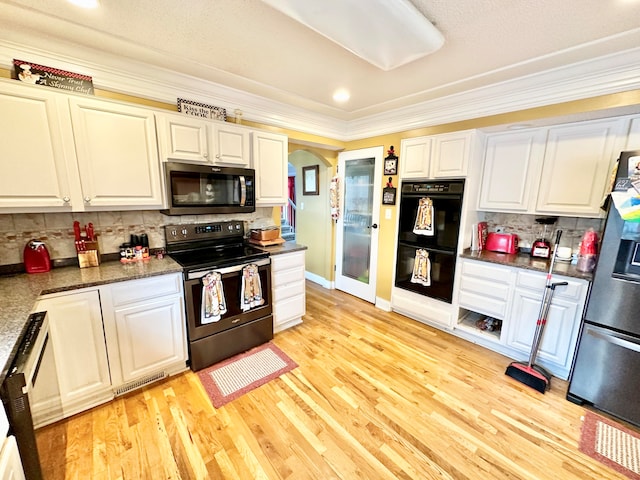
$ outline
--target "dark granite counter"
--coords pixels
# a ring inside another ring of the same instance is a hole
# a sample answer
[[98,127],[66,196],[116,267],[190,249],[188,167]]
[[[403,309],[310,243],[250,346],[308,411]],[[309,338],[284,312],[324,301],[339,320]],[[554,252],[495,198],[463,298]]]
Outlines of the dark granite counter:
[[124,264],[117,262],[106,262],[96,267],[85,268],[81,269],[77,266],[56,268],[47,273],[27,274],[26,273],[0,277],[0,383],[5,378],[9,360],[13,357],[16,348],[26,326],[28,316],[31,312],[38,297],[42,295],[67,291],[117,282],[183,271],[182,267],[169,257],[159,260],[153,257],[147,261]]
[[[507,266],[515,267],[542,272],[548,272],[550,260],[535,258],[531,258],[529,254],[510,254],[486,251],[472,251],[466,248],[460,256],[466,258],[492,263],[501,264]],[[553,274],[562,275],[592,281],[592,274],[579,271],[573,264],[556,260],[554,265]]]
[[307,250],[308,247],[298,244],[294,241],[288,241],[283,244],[272,246],[262,246],[254,244],[251,244],[252,246],[263,250],[267,252],[271,255],[276,255],[294,252],[296,251]]

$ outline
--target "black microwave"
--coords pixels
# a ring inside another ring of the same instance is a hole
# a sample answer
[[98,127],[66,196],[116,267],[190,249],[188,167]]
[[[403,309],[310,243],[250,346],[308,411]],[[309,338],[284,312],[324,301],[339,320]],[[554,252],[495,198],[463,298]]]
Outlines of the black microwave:
[[168,208],[160,211],[168,215],[196,214],[249,213],[255,211],[255,170],[229,167],[219,167],[211,165],[201,165],[173,162],[164,163],[167,204]]

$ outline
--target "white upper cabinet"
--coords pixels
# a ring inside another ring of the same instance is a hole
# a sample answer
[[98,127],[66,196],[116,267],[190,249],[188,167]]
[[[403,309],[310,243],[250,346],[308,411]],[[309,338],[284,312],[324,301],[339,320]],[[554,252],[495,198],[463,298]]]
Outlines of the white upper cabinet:
[[218,122],[213,127],[213,135],[214,139],[213,144],[215,151],[213,160],[215,164],[239,167],[244,168],[248,168],[251,162],[250,141],[250,131],[243,127],[223,122]]
[[640,150],[640,116],[631,119],[630,124],[625,150]]
[[179,160],[201,163],[210,162],[210,156],[208,134],[208,127],[210,122],[193,117],[171,114],[155,113],[158,133],[158,138],[162,161],[173,160]]
[[418,178],[429,178],[431,142],[431,137],[417,137],[419,138],[402,139],[401,142],[399,164],[401,179]]
[[288,199],[288,184],[287,180],[288,164],[288,139],[287,135],[258,131],[253,131],[252,136],[252,145],[253,167],[256,172],[256,206],[281,206],[286,204]]
[[546,131],[541,129],[513,133],[499,134],[489,136],[486,143],[483,174],[479,205],[479,210],[505,210],[517,212],[527,212],[534,194],[532,178],[539,178],[545,146]]
[[157,125],[162,161],[175,160],[199,163],[207,163],[225,166],[248,168],[251,162],[250,147],[250,130],[244,127],[225,122],[200,119],[179,114],[163,113],[156,113]]
[[4,211],[8,210],[54,208],[62,210],[71,208],[71,197],[65,160],[66,155],[74,155],[68,111],[64,97],[53,93],[50,89],[31,87],[6,83],[0,89],[0,159],[0,210]]
[[45,87],[0,82],[1,131],[0,154],[3,159],[0,166],[0,211],[4,213],[51,211],[82,211],[119,208],[124,209],[162,208],[162,196],[154,118],[150,110],[84,96],[73,96]]
[[129,106],[87,98],[74,98],[69,98],[80,179],[82,200],[88,208],[101,207],[158,208],[162,206],[162,193],[153,113],[147,109]]
[[620,150],[625,146],[625,130],[628,126],[628,119],[620,118],[586,122],[508,133],[493,134],[488,136],[485,151],[483,172],[479,203],[479,210],[549,214],[561,216],[596,217],[601,215],[600,205],[607,189],[611,171]]
[[474,131],[469,130],[423,137],[410,138],[401,140],[400,157],[399,161],[400,169],[400,175],[402,179],[415,178],[454,178],[465,177],[468,172],[468,167],[473,150],[474,142],[476,135]]
[[433,136],[431,148],[431,176],[434,178],[463,177],[467,175],[469,162],[472,151],[474,136],[474,131],[463,131]]

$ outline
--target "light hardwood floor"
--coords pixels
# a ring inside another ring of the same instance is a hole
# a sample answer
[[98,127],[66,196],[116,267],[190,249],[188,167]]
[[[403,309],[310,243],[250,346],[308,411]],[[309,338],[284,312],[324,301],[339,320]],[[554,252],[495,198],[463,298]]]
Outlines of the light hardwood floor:
[[567,383],[554,378],[551,390],[543,395],[504,375],[509,359],[394,313],[387,313],[346,294],[307,282],[307,313],[303,324],[276,335],[274,342],[298,363],[299,367],[219,409],[213,408],[196,375],[189,371],[38,431],[37,437],[46,479],[465,479],[618,479],[624,477],[577,451],[583,408],[565,400]]

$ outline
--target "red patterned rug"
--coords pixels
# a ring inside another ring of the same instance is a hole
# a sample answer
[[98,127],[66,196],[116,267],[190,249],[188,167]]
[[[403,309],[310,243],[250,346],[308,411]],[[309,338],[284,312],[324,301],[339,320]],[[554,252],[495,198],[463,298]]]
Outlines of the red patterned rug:
[[640,432],[629,429],[615,422],[586,410],[582,426],[579,450],[631,479],[640,480]]
[[198,371],[197,373],[214,406],[218,408],[252,390],[299,366],[275,345],[270,342],[225,360],[205,369]]

